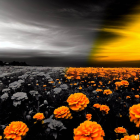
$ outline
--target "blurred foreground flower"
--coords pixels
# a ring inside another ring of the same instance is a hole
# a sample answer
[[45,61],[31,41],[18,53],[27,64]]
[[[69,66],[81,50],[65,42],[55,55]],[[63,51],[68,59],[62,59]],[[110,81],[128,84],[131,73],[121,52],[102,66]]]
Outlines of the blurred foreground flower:
[[139,95],[135,95],[135,98],[139,98]]
[[74,130],[74,140],[103,140],[103,136],[105,136],[105,134],[100,124],[97,124],[97,122],[88,121],[88,120],[80,124],[80,126],[79,126],[75,129]]
[[135,123],[136,125],[136,127],[140,127],[140,104],[136,104],[138,105],[133,105],[133,106],[129,108],[129,113],[130,121]]
[[75,111],[79,111],[84,110],[87,106],[88,103],[89,105],[89,100],[86,96],[85,94],[81,93],[73,93],[75,94],[71,94],[68,98],[67,101],[69,105],[70,109],[74,110]]
[[11,139],[17,140],[21,140],[21,137],[26,135],[26,132],[30,130],[29,129],[26,124],[20,121],[14,121],[16,122],[12,122],[8,125],[10,126],[7,126],[4,130],[4,134],[6,139],[10,140]]
[[34,119],[38,120],[39,121],[43,120],[45,118],[43,113],[38,113],[34,115],[33,118]]
[[72,116],[68,107],[64,106],[62,106],[54,110],[55,119],[56,118],[61,118],[68,119],[72,119]]

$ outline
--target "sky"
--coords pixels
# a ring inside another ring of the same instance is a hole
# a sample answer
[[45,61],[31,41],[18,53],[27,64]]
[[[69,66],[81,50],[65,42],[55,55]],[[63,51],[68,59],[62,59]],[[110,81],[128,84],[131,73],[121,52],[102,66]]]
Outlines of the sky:
[[[24,61],[31,65],[61,66],[89,66],[89,64],[87,63],[89,55],[92,51],[94,47],[96,47],[95,43],[101,31],[104,24],[110,26],[112,23],[109,21],[116,21],[118,24],[121,16],[129,13],[131,8],[135,7],[135,6],[139,0],[124,0],[123,2],[120,0],[97,0],[99,1],[91,0],[0,0],[0,60],[7,61]],[[107,33],[104,35],[107,36]]]

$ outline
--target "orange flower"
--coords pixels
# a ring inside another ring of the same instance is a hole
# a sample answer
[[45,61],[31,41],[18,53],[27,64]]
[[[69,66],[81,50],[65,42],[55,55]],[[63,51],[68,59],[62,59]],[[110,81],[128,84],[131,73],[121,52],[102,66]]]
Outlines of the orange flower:
[[116,87],[118,87],[122,85],[122,83],[120,82],[115,82]]
[[139,140],[139,135],[132,135],[130,136],[123,136],[125,137],[120,139],[122,140]]
[[82,93],[73,93],[75,94],[71,94],[68,98],[67,101],[69,105],[70,108],[75,111],[79,111],[84,110],[87,106],[88,103],[89,105],[89,99],[86,97],[87,96]]
[[91,121],[88,120],[80,124],[80,126],[78,126],[78,127],[74,129],[74,140],[103,140],[103,136],[105,136],[105,134],[100,124],[97,124],[97,122]]
[[138,105],[133,105],[133,106],[129,108],[129,113],[130,121],[133,122],[133,120],[136,125],[136,127],[139,127],[140,125],[140,104],[136,104]]
[[134,90],[136,89],[132,88],[130,89]]
[[113,93],[112,92],[110,89],[105,89],[103,93],[104,94],[108,95]]
[[4,130],[4,134],[6,139],[10,140],[11,139],[17,140],[21,140],[21,137],[26,135],[26,132],[30,130],[29,129],[26,124],[20,121],[14,121],[10,123],[9,126],[7,126]]
[[78,89],[82,89],[82,87],[80,85]]
[[139,98],[139,95],[135,95],[135,98]]
[[104,111],[107,115],[109,113],[107,112],[111,109],[106,105],[101,105],[100,107],[100,111]]
[[126,129],[122,127],[117,127],[119,128],[115,128],[114,132],[115,130],[115,133],[127,133]]
[[92,118],[92,114],[86,114],[86,118],[87,120],[91,120]]
[[0,136],[0,140],[2,139],[2,136]]
[[43,120],[45,118],[43,113],[36,113],[33,117],[33,119],[35,119],[39,121]]
[[68,107],[64,106],[62,106],[54,110],[55,119],[56,118],[61,118],[68,119],[72,119],[72,116]]
[[67,79],[71,79],[72,77],[71,76],[67,76]]
[[129,85],[129,82],[126,80],[122,80],[121,83],[123,85]]
[[100,108],[101,105],[97,103],[98,104],[94,104],[93,107],[98,108]]
[[130,96],[126,96],[127,99],[132,97],[130,97]]
[[97,88],[96,91],[98,92],[102,92],[104,90],[100,89]]

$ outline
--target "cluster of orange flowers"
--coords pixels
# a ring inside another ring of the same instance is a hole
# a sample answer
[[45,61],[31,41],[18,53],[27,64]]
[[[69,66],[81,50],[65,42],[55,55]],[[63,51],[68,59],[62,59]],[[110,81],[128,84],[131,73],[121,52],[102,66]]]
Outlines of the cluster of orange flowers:
[[122,140],[139,140],[139,135],[132,135],[130,136],[123,136],[125,137],[120,139]]
[[67,101],[69,105],[70,109],[72,109],[74,111],[79,111],[84,110],[87,106],[88,103],[89,105],[89,100],[86,96],[85,94],[81,93],[73,93],[75,94],[71,94],[68,98]]
[[54,110],[55,119],[56,118],[61,118],[68,119],[72,119],[72,116],[68,107],[64,106],[62,106]]
[[115,130],[115,133],[127,133],[127,130],[126,129],[122,127],[117,127],[119,128],[115,128],[114,132]]
[[111,109],[106,105],[102,105],[97,103],[98,104],[94,104],[93,107],[98,108],[100,108],[100,111],[105,112],[107,114],[109,113],[107,112]]
[[105,134],[101,126],[99,126],[101,125],[96,123],[98,122],[90,121],[88,120],[80,124],[80,126],[79,126],[75,129],[74,130],[74,140],[103,140],[103,136],[105,136]]
[[135,123],[136,125],[136,127],[140,127],[140,104],[136,104],[138,105],[133,105],[133,106],[129,108],[129,113],[130,121]]
[[25,136],[27,132],[28,130],[29,132],[29,129],[26,124],[20,121],[14,121],[16,122],[12,122],[8,125],[10,126],[7,126],[4,130],[5,139],[9,140],[12,139],[17,140],[21,140],[22,136]]
[[[98,68],[88,67],[90,68],[81,67],[79,68],[69,67],[66,72],[66,78],[71,79],[81,79],[81,77],[84,78],[84,77],[88,77],[88,74],[93,74],[93,76],[104,77],[104,78],[109,79],[111,75],[114,78],[110,80],[121,80],[126,79],[132,77],[130,78],[134,78],[135,81],[139,79],[136,76],[136,72],[139,76],[140,74],[140,69],[138,68],[125,68],[127,67],[123,68]],[[129,83],[125,81],[121,81],[123,82],[121,84],[125,85],[129,85]]]

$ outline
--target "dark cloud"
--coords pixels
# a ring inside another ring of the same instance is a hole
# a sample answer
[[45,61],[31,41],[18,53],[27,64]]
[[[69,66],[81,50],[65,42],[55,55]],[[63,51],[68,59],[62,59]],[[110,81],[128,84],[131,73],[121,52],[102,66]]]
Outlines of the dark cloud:
[[[108,19],[112,17],[112,14],[107,14],[111,12],[115,15],[123,13],[122,6],[125,9],[129,9],[132,4],[135,0],[128,0],[127,3],[123,2],[120,0],[99,0],[97,1],[91,0],[32,0],[0,0],[0,58],[9,59],[7,58],[17,59],[24,58],[32,60],[31,58],[43,57],[47,59],[53,59],[55,56],[54,64],[57,59],[60,61],[64,62],[64,57],[66,62],[72,63],[72,60],[75,63],[85,63],[90,51],[93,44],[98,34],[98,29],[100,29],[104,19],[106,18]],[[112,10],[114,6],[114,11]],[[74,57],[75,59],[70,59]],[[45,60],[42,61],[45,63]]]

